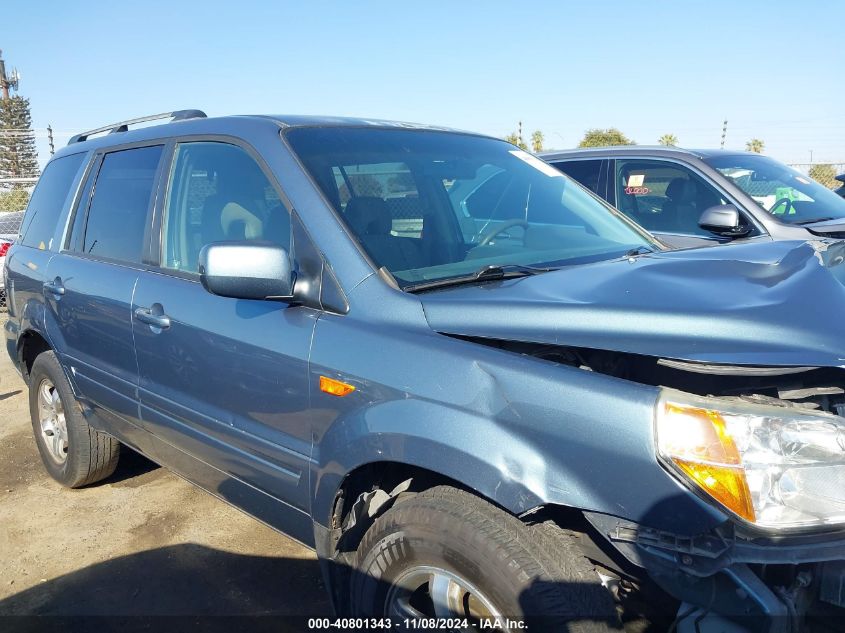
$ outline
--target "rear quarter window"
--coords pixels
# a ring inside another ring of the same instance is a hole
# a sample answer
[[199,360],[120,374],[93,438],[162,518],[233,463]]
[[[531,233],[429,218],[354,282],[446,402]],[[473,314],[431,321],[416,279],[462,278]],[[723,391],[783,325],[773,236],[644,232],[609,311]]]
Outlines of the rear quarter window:
[[41,249],[50,249],[57,225],[72,185],[84,159],[84,152],[55,159],[48,164],[40,178],[28,205],[21,231],[23,245]]

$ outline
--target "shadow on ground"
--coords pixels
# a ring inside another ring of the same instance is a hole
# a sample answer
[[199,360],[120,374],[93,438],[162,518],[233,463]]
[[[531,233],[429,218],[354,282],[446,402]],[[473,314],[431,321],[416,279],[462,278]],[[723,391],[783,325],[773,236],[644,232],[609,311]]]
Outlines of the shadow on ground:
[[8,392],[0,394],[0,401],[2,401],[20,394],[22,393],[22,390],[18,389],[19,390],[15,390]]
[[98,486],[105,484],[114,484],[126,487],[138,487],[165,473],[159,465],[137,452],[122,445],[117,470],[104,481],[98,482],[93,485]]
[[[106,561],[48,581],[0,601],[0,626],[4,631],[89,630],[92,622],[98,623],[97,630],[125,630],[127,621],[132,630],[161,630],[176,621],[186,624],[183,630],[228,630],[239,629],[235,622],[222,617],[215,624],[213,616],[266,616],[268,621],[285,621],[280,616],[303,615],[330,615],[330,605],[320,577],[319,563],[312,560],[241,555],[193,544],[185,544],[159,548]],[[122,623],[121,616],[128,616]]]

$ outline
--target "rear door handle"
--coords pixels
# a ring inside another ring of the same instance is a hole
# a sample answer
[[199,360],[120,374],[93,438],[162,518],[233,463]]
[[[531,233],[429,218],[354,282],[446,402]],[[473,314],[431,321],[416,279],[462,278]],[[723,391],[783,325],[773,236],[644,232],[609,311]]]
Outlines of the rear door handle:
[[154,304],[153,308],[137,308],[134,313],[136,318],[140,321],[150,326],[161,330],[169,328],[171,324],[170,319],[167,315],[163,314],[162,308],[160,304]]
[[60,277],[56,277],[53,281],[48,281],[43,284],[43,291],[45,295],[50,295],[57,299],[65,294],[65,288]]

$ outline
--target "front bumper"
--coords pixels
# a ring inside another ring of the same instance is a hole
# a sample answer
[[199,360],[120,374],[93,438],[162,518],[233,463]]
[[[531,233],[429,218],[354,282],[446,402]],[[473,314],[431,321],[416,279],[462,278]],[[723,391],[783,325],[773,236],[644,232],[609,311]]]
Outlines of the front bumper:
[[641,569],[666,592],[682,602],[678,619],[678,631],[690,630],[699,632],[736,630],[752,633],[783,633],[842,630],[845,619],[845,532],[823,535],[810,535],[763,539],[737,534],[730,523],[713,532],[693,537],[680,537],[606,515],[585,512],[586,517],[619,554]]

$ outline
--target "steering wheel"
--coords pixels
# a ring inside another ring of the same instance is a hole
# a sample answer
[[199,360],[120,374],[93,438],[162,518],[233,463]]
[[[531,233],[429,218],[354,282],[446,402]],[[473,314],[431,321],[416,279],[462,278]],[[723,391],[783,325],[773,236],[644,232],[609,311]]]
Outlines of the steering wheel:
[[794,208],[792,202],[790,198],[785,197],[777,200],[774,204],[769,210],[770,215],[775,215],[775,209],[782,205],[786,205],[783,214],[784,215],[788,214],[791,208]]
[[487,246],[493,239],[493,238],[507,230],[516,226],[521,226],[526,229],[528,229],[530,225],[526,220],[520,219],[515,219],[513,220],[507,221],[503,224],[488,231],[479,239],[478,246]]

